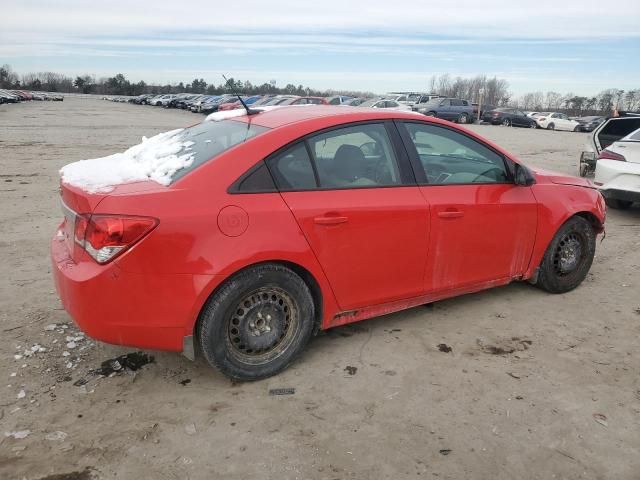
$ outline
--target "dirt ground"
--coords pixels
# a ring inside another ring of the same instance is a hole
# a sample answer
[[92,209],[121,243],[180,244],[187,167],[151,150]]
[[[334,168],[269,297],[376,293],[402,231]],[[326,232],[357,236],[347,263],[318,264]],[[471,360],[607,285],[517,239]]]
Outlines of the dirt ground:
[[[50,276],[49,241],[61,219],[57,170],[68,162],[121,151],[146,136],[201,121],[201,115],[97,100],[66,99],[63,103],[34,102],[0,107],[0,380],[0,479],[386,479],[409,478],[466,479],[639,479],[640,472],[640,208],[608,212],[606,240],[598,244],[597,256],[587,280],[573,292],[555,297],[526,284],[515,284],[332,330],[314,339],[303,357],[280,376],[254,383],[233,384],[201,359],[193,363],[178,354],[151,352],[155,361],[135,371],[104,378],[89,373],[104,361],[135,350],[93,342],[80,335],[58,301]],[[532,165],[573,173],[587,134],[482,126],[471,126]],[[293,395],[269,395],[272,388],[295,388]]]

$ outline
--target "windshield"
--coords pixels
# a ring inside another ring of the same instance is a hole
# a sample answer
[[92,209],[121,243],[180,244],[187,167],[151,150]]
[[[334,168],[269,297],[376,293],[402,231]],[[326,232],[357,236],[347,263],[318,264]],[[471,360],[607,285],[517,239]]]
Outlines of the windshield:
[[192,162],[187,166],[176,171],[172,176],[172,182],[182,177],[204,163],[212,160],[223,152],[256,136],[269,130],[267,127],[231,120],[222,121],[206,121],[184,130],[181,135],[180,141],[185,145],[184,150],[178,154],[192,154]]

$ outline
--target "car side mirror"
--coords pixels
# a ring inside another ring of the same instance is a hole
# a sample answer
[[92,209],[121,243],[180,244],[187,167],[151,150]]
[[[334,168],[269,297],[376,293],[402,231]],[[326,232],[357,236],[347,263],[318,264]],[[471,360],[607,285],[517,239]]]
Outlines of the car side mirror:
[[535,179],[529,170],[524,166],[516,162],[515,167],[514,184],[521,186],[530,186],[535,183]]

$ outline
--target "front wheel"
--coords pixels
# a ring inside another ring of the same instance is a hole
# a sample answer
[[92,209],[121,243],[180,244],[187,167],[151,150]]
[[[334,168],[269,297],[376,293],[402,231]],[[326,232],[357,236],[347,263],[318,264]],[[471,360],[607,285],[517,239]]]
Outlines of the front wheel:
[[431,117],[437,117],[436,112],[432,111],[429,111],[425,113],[426,116]]
[[596,236],[593,226],[584,217],[574,216],[562,225],[548,246],[540,266],[537,286],[551,293],[563,293],[574,289],[584,280],[591,266],[595,254]]
[[467,114],[463,113],[458,117],[457,122],[460,124],[467,124],[469,120],[469,116]]
[[506,127],[507,127],[511,126],[511,122],[510,119],[506,118],[502,121],[502,125]]
[[579,126],[575,126],[573,130],[573,132],[580,132],[581,130]]
[[199,323],[199,338],[201,347],[207,361],[232,379],[244,381],[263,379],[281,372],[301,353],[313,334],[315,321],[315,310],[312,296],[306,283],[292,270],[277,264],[263,264],[243,271],[228,280],[208,301],[200,316]]

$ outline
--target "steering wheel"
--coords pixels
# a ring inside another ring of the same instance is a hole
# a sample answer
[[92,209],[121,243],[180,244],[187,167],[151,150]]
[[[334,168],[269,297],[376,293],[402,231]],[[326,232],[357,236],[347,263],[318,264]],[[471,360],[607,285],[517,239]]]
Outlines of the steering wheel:
[[476,176],[472,181],[472,183],[476,182],[480,177],[489,176],[486,174],[488,174],[494,171],[497,171],[496,180],[500,177],[498,176],[503,174],[503,170],[497,167],[493,167]]

